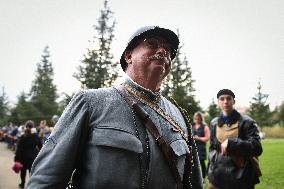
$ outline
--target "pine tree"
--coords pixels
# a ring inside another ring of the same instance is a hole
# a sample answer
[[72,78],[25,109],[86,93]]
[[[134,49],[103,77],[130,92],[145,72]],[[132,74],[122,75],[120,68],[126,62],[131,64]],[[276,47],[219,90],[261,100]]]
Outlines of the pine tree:
[[37,65],[36,77],[33,82],[32,85],[30,93],[31,98],[31,102],[36,109],[38,110],[38,114],[42,115],[42,117],[35,120],[37,122],[41,120],[39,119],[45,119],[49,120],[54,115],[58,113],[58,105],[56,101],[57,97],[57,91],[56,87],[53,83],[54,72],[53,69],[51,61],[49,60],[50,56],[49,50],[47,45],[44,49],[42,56],[42,59]]
[[279,109],[278,113],[279,112],[278,116],[279,122],[280,125],[284,126],[284,100],[279,107],[278,109]]
[[4,87],[2,89],[2,94],[0,94],[0,127],[1,127],[7,124],[8,122],[9,105],[8,98],[5,92]]
[[18,100],[16,106],[11,110],[11,114],[9,118],[10,122],[12,122],[16,124],[16,125],[20,125],[24,124],[27,120],[38,120],[43,118],[44,116],[36,109],[32,103],[28,101],[27,96],[23,91],[18,98]]
[[272,113],[272,117],[273,125],[276,125],[277,124],[281,126],[284,126],[284,101],[282,101],[282,103],[278,106],[276,106],[274,110],[270,113]]
[[66,94],[68,93],[63,93],[62,96],[62,98],[59,102],[59,115],[62,114],[62,113],[71,100],[75,94],[76,93],[72,93],[71,95]]
[[262,93],[261,89],[262,87],[260,83],[259,81],[257,89],[258,91],[256,95],[252,98],[253,102],[252,101],[249,110],[249,114],[252,118],[256,120],[257,123],[260,127],[269,126],[272,124],[271,121],[271,113],[270,109],[269,104],[266,103],[267,99],[269,95],[267,94]]
[[[191,117],[192,117],[194,113],[201,110],[201,107],[199,106],[199,102],[195,100],[195,95],[193,94],[195,90],[192,84],[196,81],[192,79],[192,72],[188,61],[186,56],[182,57],[181,50],[183,46],[179,46],[178,50],[177,51],[175,59],[172,62],[172,68],[170,73],[165,80],[162,87],[162,91],[165,96],[169,96],[175,99],[179,105],[187,111]],[[179,37],[179,31],[178,33],[177,31],[178,35]]]
[[113,62],[113,56],[111,52],[111,45],[114,38],[114,34],[113,34],[116,23],[113,18],[113,13],[108,5],[108,1],[105,0],[103,9],[101,10],[101,14],[98,20],[98,25],[94,25],[94,28],[97,34],[94,38],[93,42],[97,48],[87,50],[87,53],[82,61],[82,65],[78,66],[78,73],[75,73],[74,76],[76,79],[80,81],[83,88],[96,88],[107,87],[111,86],[118,77],[119,64]]
[[206,123],[208,123],[209,124],[212,120],[213,119],[218,116],[219,116],[221,111],[220,110],[218,106],[214,101],[214,99],[212,99],[212,101],[208,108],[206,117],[205,118]]

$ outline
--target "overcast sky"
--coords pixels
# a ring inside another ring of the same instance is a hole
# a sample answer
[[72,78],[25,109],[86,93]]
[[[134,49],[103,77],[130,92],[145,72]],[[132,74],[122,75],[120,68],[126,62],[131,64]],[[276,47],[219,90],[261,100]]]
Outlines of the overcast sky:
[[[113,52],[117,61],[122,53],[120,49],[124,47],[125,43],[134,30],[142,26],[149,25],[157,25],[175,30],[179,29],[182,43],[184,47],[182,52],[186,54],[191,66],[193,77],[196,81],[194,85],[196,90],[195,95],[205,109],[215,96],[219,89],[226,88],[232,89],[236,95],[237,106],[247,106],[256,92],[257,84],[260,80],[263,86],[262,91],[269,94],[268,101],[272,107],[281,103],[284,99],[284,0],[155,0],[113,0],[109,2],[117,23],[115,30],[115,40],[113,44]],[[69,94],[80,89],[80,83],[72,76],[90,45],[89,41],[95,33],[92,26],[97,23],[97,19],[100,14],[99,10],[103,7],[103,0],[86,0],[82,1],[68,0],[0,0],[0,87],[4,86],[10,101],[15,104],[18,95],[23,91],[28,92],[35,76],[36,64],[40,61],[42,52],[46,45],[50,45],[51,57],[55,73],[54,83],[57,85],[59,93],[65,92]]]

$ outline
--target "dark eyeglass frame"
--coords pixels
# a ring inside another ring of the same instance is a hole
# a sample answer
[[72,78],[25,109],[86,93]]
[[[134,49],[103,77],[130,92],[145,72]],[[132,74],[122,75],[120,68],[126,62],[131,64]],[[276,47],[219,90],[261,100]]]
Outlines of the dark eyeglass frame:
[[155,50],[159,48],[164,48],[168,55],[171,55],[174,49],[172,45],[165,40],[164,39],[153,36],[151,36],[146,38],[142,41],[145,43],[146,47],[152,50]]

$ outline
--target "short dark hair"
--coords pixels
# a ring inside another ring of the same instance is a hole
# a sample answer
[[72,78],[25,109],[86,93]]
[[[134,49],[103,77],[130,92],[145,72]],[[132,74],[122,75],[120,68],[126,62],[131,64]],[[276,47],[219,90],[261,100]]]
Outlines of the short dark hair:
[[235,97],[235,95],[231,90],[227,89],[221,89],[217,94],[217,99],[222,95],[229,95],[233,97],[234,99]]

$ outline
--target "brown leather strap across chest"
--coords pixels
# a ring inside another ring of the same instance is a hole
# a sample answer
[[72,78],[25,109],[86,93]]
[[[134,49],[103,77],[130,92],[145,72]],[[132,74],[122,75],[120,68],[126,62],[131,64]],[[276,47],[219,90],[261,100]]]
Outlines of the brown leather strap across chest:
[[122,85],[121,87],[116,87],[116,88],[131,108],[133,108],[136,113],[141,120],[143,124],[150,133],[154,138],[157,143],[160,147],[166,160],[167,161],[175,180],[177,185],[176,184],[176,189],[181,189],[183,188],[183,184],[176,165],[175,157],[174,152],[170,145],[167,144],[163,137],[158,131],[158,130],[153,122],[150,118],[148,114],[143,110],[145,109],[141,108],[131,96],[127,94],[126,90],[125,90]]

